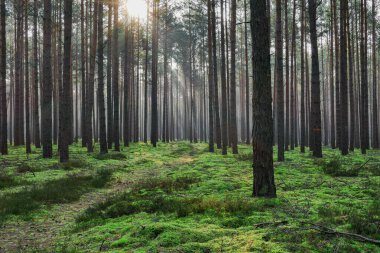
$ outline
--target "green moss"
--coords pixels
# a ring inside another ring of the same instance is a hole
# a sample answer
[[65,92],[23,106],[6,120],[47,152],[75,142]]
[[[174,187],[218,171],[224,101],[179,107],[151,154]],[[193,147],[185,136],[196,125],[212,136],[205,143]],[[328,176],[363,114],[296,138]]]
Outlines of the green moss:
[[[252,199],[252,147],[245,145],[238,146],[240,154],[223,156],[219,149],[214,153],[207,153],[207,144],[191,144],[187,142],[176,142],[167,144],[161,143],[155,148],[143,143],[134,144],[120,153],[111,152],[107,155],[89,154],[79,145],[70,146],[73,163],[67,169],[57,167],[58,157],[46,160],[41,158],[38,151],[26,157],[22,148],[10,148],[10,154],[18,156],[17,161],[0,156],[0,162],[7,164],[3,182],[8,183],[1,195],[13,200],[7,204],[14,208],[24,208],[33,211],[32,221],[42,225],[51,216],[75,216],[76,220],[70,218],[54,237],[54,252],[98,252],[101,247],[103,251],[116,252],[302,252],[380,252],[379,247],[343,237],[327,236],[303,225],[299,221],[305,220],[323,224],[334,229],[357,233],[379,239],[379,202],[380,178],[378,174],[380,152],[372,149],[364,157],[357,151],[341,158],[338,150],[324,149],[324,159],[315,159],[309,153],[301,154],[298,148],[286,153],[286,161],[282,163],[275,162],[275,175],[278,199]],[[45,191],[49,189],[56,197],[38,197],[26,191]],[[257,224],[283,220],[290,220],[286,225],[257,226]],[[23,219],[23,215],[13,215],[5,224],[16,223]],[[83,179],[67,181],[74,174]],[[17,167],[21,164],[27,164],[28,168],[24,170]],[[88,193],[92,196],[90,200],[81,196]],[[56,191],[53,187],[66,190]]]

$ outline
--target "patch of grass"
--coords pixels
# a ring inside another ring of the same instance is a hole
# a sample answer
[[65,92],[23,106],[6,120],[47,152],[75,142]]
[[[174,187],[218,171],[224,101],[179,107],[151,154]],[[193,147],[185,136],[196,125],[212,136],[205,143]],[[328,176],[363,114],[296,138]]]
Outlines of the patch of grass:
[[350,168],[346,168],[342,163],[341,159],[337,157],[335,157],[330,160],[322,163],[322,169],[324,173],[330,175],[334,177],[357,177],[359,174],[359,168],[355,167]]
[[94,158],[98,160],[123,160],[127,159],[127,156],[124,154],[120,152],[108,152],[110,153],[102,154],[98,154],[94,155]]
[[92,179],[91,185],[96,188],[100,188],[105,186],[107,182],[109,182],[112,175],[112,170],[110,169],[104,168],[100,168],[102,169],[98,169]]
[[18,192],[10,193],[0,196],[0,220],[4,220],[9,215],[24,215],[28,214],[39,207],[44,204],[48,205],[73,202],[78,200],[81,196],[92,188],[96,188],[103,187],[109,180],[111,176],[111,172],[107,170],[98,170],[95,175],[85,175],[73,174],[60,179],[49,181],[41,185],[37,184]]
[[251,153],[241,153],[237,155],[236,158],[239,161],[252,161],[253,159],[253,154]]
[[86,160],[82,159],[72,159],[64,163],[59,163],[55,165],[53,165],[52,169],[59,169],[68,170],[79,169],[90,168],[90,166],[88,162]]
[[0,171],[0,189],[1,189],[14,186],[18,184],[17,183],[14,178],[10,175],[3,171]]
[[16,172],[21,174],[30,173],[34,173],[38,171],[33,167],[27,163],[22,163],[20,164],[16,167]]
[[380,164],[378,163],[376,164],[369,164],[364,167],[367,170],[374,176],[380,176]]
[[158,195],[146,195],[133,192],[128,192],[115,197],[111,198],[106,201],[88,209],[81,215],[77,218],[77,222],[88,222],[92,220],[95,220],[120,217],[125,215],[129,215],[143,212],[148,213],[175,213],[179,217],[186,217],[193,214],[201,214],[208,213],[221,214],[223,213],[247,215],[255,211],[263,211],[268,208],[277,206],[280,201],[272,200],[257,200],[249,198],[227,198],[223,199],[192,197],[182,197]]
[[373,201],[369,208],[363,211],[358,210],[354,210],[348,217],[349,223],[351,224],[351,228],[355,233],[369,235],[373,236],[378,239],[380,239],[380,200],[378,199]]
[[178,190],[185,190],[189,189],[192,184],[197,183],[201,180],[199,179],[194,177],[184,176],[186,177],[170,178],[164,178],[154,177],[145,179],[140,181],[133,186],[133,191],[142,191],[140,190],[150,191],[159,189],[167,193]]

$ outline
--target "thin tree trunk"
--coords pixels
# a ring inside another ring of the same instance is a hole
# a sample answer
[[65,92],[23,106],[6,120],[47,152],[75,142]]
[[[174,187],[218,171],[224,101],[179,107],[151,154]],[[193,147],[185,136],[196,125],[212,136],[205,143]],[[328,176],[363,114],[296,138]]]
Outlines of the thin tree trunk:
[[285,161],[284,148],[284,105],[283,72],[283,48],[282,29],[281,0],[276,0],[276,39],[275,43],[276,51],[276,82],[275,86],[277,87],[277,128],[278,142],[278,161]]
[[227,100],[227,93],[226,72],[226,65],[225,48],[225,44],[224,11],[224,4],[224,0],[221,0],[221,77],[222,107],[222,129],[221,127],[222,133],[222,154],[225,155],[227,154],[228,142],[228,138],[227,133],[228,135],[227,108],[228,103]]
[[63,65],[63,81],[60,94],[59,118],[60,138],[60,146],[59,150],[60,154],[60,162],[67,162],[69,159],[70,129],[70,114],[67,113],[67,110],[70,106],[70,94],[71,68],[71,60],[72,34],[72,10],[73,0],[65,0],[64,5],[64,42]]
[[52,158],[52,69],[51,52],[52,16],[51,0],[44,0],[44,7],[43,30],[43,69],[42,92],[41,119],[43,132],[42,136],[43,152],[43,158]]
[[28,30],[29,30],[28,26],[29,4],[28,0],[25,0],[25,43],[24,51],[25,59],[25,104],[24,102],[25,108],[25,135],[26,153],[29,154],[31,153],[31,145],[30,126],[30,92],[29,79],[30,81],[29,72],[29,47]]
[[104,53],[103,30],[104,32],[103,25],[103,1],[97,0],[98,8],[98,53],[98,90],[97,95],[99,111],[99,126],[100,148],[100,153],[103,154],[108,152],[107,145],[106,120],[105,102],[104,95],[104,74],[103,70],[104,66]]
[[322,157],[322,148],[321,141],[322,143],[321,132],[321,119],[320,96],[320,76],[318,54],[317,31],[316,23],[316,19],[317,5],[316,0],[309,0],[309,13],[310,31],[310,35],[312,54],[312,77],[311,84],[312,82],[311,91],[312,96],[311,99],[311,124],[312,132],[313,154],[314,157]]
[[347,24],[346,26],[347,18],[348,4],[347,0],[341,0],[340,7],[340,105],[341,109],[340,126],[341,133],[340,134],[340,144],[342,155],[348,155],[348,143],[349,139],[348,124],[348,94],[347,71],[347,32],[346,34]]
[[0,151],[2,155],[8,154],[8,148],[7,143],[8,139],[7,130],[8,132],[7,119],[8,121],[7,112],[6,89],[6,15],[5,0],[0,0],[0,103],[1,107],[0,114],[1,115],[0,120]]
[[115,151],[120,151],[120,142],[119,133],[120,129],[119,122],[119,65],[118,34],[119,24],[118,26],[119,4],[119,0],[114,0],[114,15],[113,36],[112,59],[112,71],[113,79],[112,77],[113,87],[113,105],[114,111],[113,120],[114,118],[113,125],[113,137],[114,147]]
[[378,97],[377,88],[378,85],[377,80],[377,62],[376,53],[377,55],[376,48],[376,38],[377,40],[376,31],[376,24],[377,26],[376,17],[376,1],[372,0],[372,14],[373,18],[372,29],[372,51],[373,49],[372,58],[373,61],[372,66],[372,86],[373,84],[372,90],[373,100],[372,121],[372,138],[373,142],[372,144],[373,148],[378,149],[379,147],[379,141],[378,120],[378,106],[377,95]]
[[212,7],[211,0],[207,0],[208,25],[208,80],[209,88],[208,92],[209,98],[209,152],[214,152],[214,110],[213,105],[214,107],[214,100],[213,102],[214,96],[214,82],[213,77],[214,79],[213,66],[212,45],[213,41],[212,36]]
[[236,0],[232,0],[231,5],[231,25],[230,29],[231,31],[230,35],[231,39],[231,68],[230,99],[229,109],[230,117],[230,135],[232,150],[233,155],[238,153],[237,140],[237,128],[236,105],[236,9],[237,7]]
[[217,71],[218,67],[217,60],[217,56],[216,35],[216,10],[215,5],[216,5],[215,1],[217,0],[212,0],[212,36],[213,44],[212,42],[213,56],[213,72],[214,78],[213,76],[214,86],[214,98],[213,96],[214,101],[215,127],[215,139],[217,146],[218,149],[222,148],[221,147],[221,128],[220,124],[219,107],[219,102],[218,81],[218,76]]

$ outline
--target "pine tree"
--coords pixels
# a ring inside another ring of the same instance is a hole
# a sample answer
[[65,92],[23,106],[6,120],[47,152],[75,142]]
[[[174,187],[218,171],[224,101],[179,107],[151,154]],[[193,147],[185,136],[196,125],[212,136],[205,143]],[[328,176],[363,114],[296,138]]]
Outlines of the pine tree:
[[41,115],[41,126],[43,130],[42,133],[43,157],[46,158],[51,158],[53,154],[52,153],[52,80],[52,59],[51,51],[52,41],[52,11],[51,0],[44,0],[43,32],[43,67],[42,90]]
[[321,118],[320,95],[320,75],[319,66],[318,51],[317,32],[316,21],[317,5],[316,0],[309,0],[309,15],[310,37],[312,53],[312,64],[311,87],[311,116],[310,121],[312,132],[313,154],[314,157],[322,157],[322,150],[321,125]]
[[254,82],[253,87],[253,169],[254,176],[253,189],[253,196],[258,197],[276,197],[276,189],[274,179],[273,156],[273,129],[271,89],[271,72],[270,60],[269,23],[267,5],[266,0],[250,0],[251,18],[252,51],[253,53],[253,78]]
[[113,36],[112,59],[112,71],[113,79],[112,77],[113,87],[113,110],[114,108],[113,115],[113,137],[114,147],[115,151],[120,151],[120,141],[119,134],[120,136],[119,129],[120,129],[119,122],[119,59],[118,40],[118,36],[119,28],[118,24],[119,12],[119,0],[114,0],[114,23],[113,28],[114,26]]
[[340,122],[340,131],[341,129],[340,138],[340,146],[342,155],[348,155],[348,143],[349,139],[348,124],[348,93],[347,70],[347,26],[346,21],[347,23],[348,1],[346,0],[342,0],[340,6],[340,107],[341,111]]
[[60,137],[60,146],[59,150],[60,154],[60,162],[67,162],[69,159],[70,129],[71,128],[70,121],[70,114],[67,113],[67,108],[69,108],[71,103],[69,94],[71,85],[71,61],[72,39],[72,16],[73,0],[65,0],[64,5],[64,42],[63,65],[63,81],[60,93],[59,119]]
[[285,161],[284,152],[284,105],[283,72],[283,48],[282,29],[281,0],[276,0],[276,39],[275,43],[276,51],[276,77],[277,99],[277,128],[278,134],[278,161]]
[[103,30],[104,30],[103,25],[103,11],[104,7],[103,5],[103,1],[99,0],[96,0],[98,5],[98,45],[98,61],[97,59],[98,67],[98,84],[97,101],[99,109],[99,126],[100,148],[100,154],[104,154],[108,152],[107,140],[106,125],[105,99],[104,98],[104,52],[103,47],[104,49],[103,35],[104,37]]
[[231,47],[231,72],[230,79],[231,77],[230,88],[230,99],[229,103],[230,107],[229,106],[230,122],[230,130],[229,132],[233,154],[238,154],[237,140],[238,142],[237,135],[237,128],[236,105],[236,13],[237,5],[236,0],[232,0],[231,5],[231,25],[230,30],[231,30],[230,34],[231,40],[230,39]]
[[8,142],[7,129],[8,125],[7,124],[7,112],[6,89],[6,17],[5,0],[0,0],[0,103],[1,107],[0,112],[0,150],[1,154],[5,155],[8,153],[7,140]]

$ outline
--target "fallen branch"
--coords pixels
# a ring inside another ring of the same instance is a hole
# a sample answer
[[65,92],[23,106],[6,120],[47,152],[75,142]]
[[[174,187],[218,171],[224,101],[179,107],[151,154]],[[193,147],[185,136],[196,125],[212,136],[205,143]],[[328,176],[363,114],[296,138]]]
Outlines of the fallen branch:
[[340,235],[350,237],[359,241],[367,242],[370,243],[380,245],[380,240],[376,240],[368,237],[363,236],[359,234],[338,231],[334,229],[318,224],[310,222],[304,222],[302,221],[299,223],[309,225],[315,226],[311,228],[327,234]]
[[276,226],[285,225],[289,223],[289,221],[285,220],[283,221],[268,222],[258,223],[253,225],[254,227],[259,228],[267,226],[273,226],[271,225]]
[[360,170],[371,161],[371,158],[369,158],[366,162],[361,165],[357,170],[359,171]]
[[[298,222],[304,225],[310,225],[309,229],[313,229],[325,234],[338,235],[352,238],[353,239],[359,241],[373,244],[380,245],[380,240],[373,239],[362,235],[348,232],[342,232],[322,225],[310,222],[304,221],[295,221]],[[267,226],[278,226],[285,225],[289,224],[289,220],[285,220],[281,221],[267,222],[255,224],[253,226],[257,228],[259,228]]]

